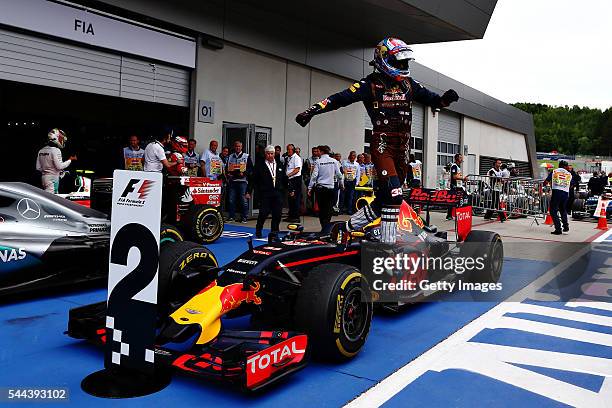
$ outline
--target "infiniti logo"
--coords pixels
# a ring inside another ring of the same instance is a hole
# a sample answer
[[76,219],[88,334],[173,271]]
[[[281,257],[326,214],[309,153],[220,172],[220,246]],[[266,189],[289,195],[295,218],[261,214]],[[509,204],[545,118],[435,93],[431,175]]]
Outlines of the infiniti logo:
[[29,220],[34,220],[40,217],[41,210],[38,204],[34,201],[30,199],[26,198],[22,198],[17,205],[17,210],[22,217]]

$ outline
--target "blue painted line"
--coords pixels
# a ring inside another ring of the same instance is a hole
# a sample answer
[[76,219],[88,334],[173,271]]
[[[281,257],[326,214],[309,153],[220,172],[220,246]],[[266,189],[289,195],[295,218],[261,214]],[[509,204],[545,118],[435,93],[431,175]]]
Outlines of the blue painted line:
[[591,374],[554,369],[542,367],[537,367],[529,365],[517,364],[512,364],[518,367],[524,368],[534,372],[539,373],[548,377],[554,378],[567,383],[595,392],[599,392],[604,381],[605,377]]
[[469,341],[491,344],[502,345],[532,349],[574,354],[605,358],[612,358],[612,347],[550,336],[510,329],[485,329],[479,333]]
[[470,372],[458,370],[446,370],[442,372],[427,372],[397,394],[382,406],[387,407],[396,407],[400,408],[425,406],[430,407],[463,407],[467,408],[478,407],[499,407],[503,408],[528,407],[568,407],[567,405],[556,402],[525,390],[519,389],[503,382]]
[[612,334],[612,327],[564,319],[528,313],[509,313],[504,315],[507,316],[527,320],[551,324],[558,326],[568,327],[602,333],[608,334]]

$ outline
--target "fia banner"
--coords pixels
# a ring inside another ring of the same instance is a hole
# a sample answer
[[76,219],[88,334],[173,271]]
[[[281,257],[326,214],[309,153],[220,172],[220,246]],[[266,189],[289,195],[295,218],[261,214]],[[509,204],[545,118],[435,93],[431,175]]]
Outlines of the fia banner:
[[159,240],[162,187],[162,173],[116,170],[113,179],[113,190],[107,307],[106,330],[105,367],[109,369],[126,369],[152,375],[154,367],[154,349],[157,303],[158,278]]

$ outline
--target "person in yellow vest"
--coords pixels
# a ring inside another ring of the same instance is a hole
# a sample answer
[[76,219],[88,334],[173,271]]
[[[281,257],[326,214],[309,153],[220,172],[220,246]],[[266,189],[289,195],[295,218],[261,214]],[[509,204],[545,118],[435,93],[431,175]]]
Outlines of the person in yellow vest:
[[144,160],[145,150],[140,147],[140,141],[137,135],[131,135],[128,139],[129,146],[123,148],[123,154],[124,170],[131,170],[142,171],[144,168]]
[[569,226],[566,208],[569,195],[570,186],[572,178],[572,174],[568,170],[569,164],[564,160],[559,161],[559,167],[551,172],[548,176],[545,182],[545,185],[550,183],[552,187],[552,193],[550,205],[550,212],[554,222],[555,230],[550,234],[557,235],[562,235],[561,222],[563,225],[563,232],[569,232]]

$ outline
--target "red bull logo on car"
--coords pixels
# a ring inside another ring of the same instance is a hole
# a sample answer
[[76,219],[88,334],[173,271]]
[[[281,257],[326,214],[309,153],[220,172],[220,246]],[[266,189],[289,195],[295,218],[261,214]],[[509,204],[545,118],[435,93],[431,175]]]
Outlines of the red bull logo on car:
[[219,296],[222,307],[222,313],[224,313],[237,308],[243,303],[251,303],[259,306],[262,302],[261,299],[257,294],[260,288],[260,283],[256,282],[247,290],[243,290],[245,286],[241,283],[237,283],[229,285],[223,288]]

